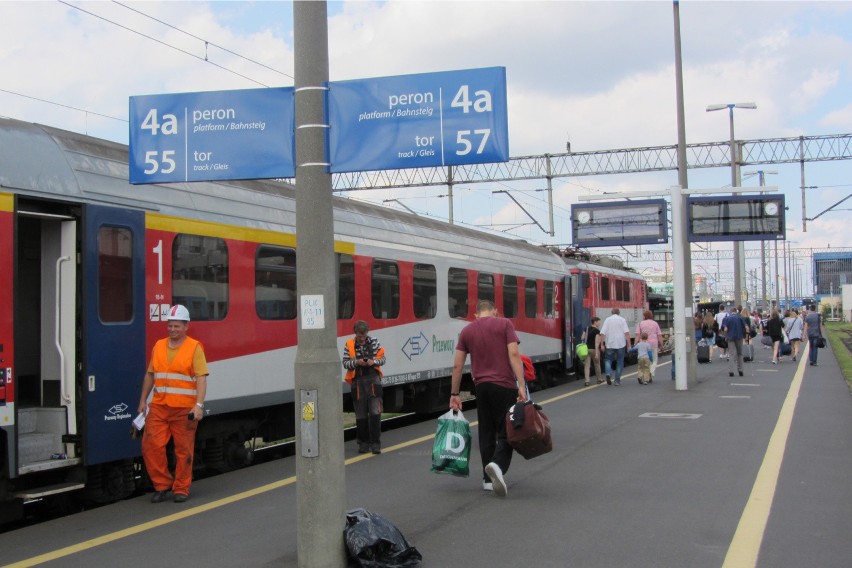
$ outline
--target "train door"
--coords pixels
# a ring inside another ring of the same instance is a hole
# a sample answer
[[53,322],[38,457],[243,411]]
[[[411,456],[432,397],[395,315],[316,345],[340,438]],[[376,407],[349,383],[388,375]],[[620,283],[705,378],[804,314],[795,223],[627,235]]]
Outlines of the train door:
[[574,349],[572,339],[573,306],[574,286],[572,280],[573,277],[569,275],[563,278],[563,284],[562,305],[560,308],[563,315],[563,328],[562,332],[563,342],[563,360],[566,370],[570,371],[573,367]]
[[83,423],[84,457],[88,465],[124,460],[140,454],[139,440],[131,439],[131,423],[136,413],[146,361],[145,324],[148,315],[145,306],[144,273],[144,213],[109,207],[87,205],[84,214],[83,310],[84,328],[83,370],[81,381],[85,419]]
[[16,463],[15,454],[15,391],[14,386],[17,381],[13,379],[14,361],[13,310],[14,302],[12,280],[14,265],[14,195],[0,192],[0,275],[3,283],[0,287],[0,496],[7,494],[9,477],[14,476]]
[[61,470],[80,463],[80,457],[76,455],[74,442],[77,431],[77,392],[76,388],[78,280],[77,230],[78,216],[73,206],[19,198],[16,204],[13,234],[14,250],[14,270],[8,273],[13,284],[14,306],[14,368],[11,375],[16,417],[14,429],[15,447],[9,449],[9,477]]

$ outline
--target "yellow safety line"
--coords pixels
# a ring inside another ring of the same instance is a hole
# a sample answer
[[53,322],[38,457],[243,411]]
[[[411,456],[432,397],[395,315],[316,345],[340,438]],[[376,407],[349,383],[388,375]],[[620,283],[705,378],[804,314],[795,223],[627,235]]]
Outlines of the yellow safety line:
[[769,441],[766,453],[724,561],[723,568],[744,568],[756,566],[767,523],[769,518],[779,475],[805,370],[804,364],[810,347],[806,345],[800,359],[799,365],[781,409],[778,420]]
[[[59,549],[4,566],[3,568],[21,568],[34,566],[80,552],[84,550],[112,542],[181,520],[230,504],[296,483],[296,477],[292,476],[286,479],[271,483],[205,504],[196,506],[178,513],[173,514]],[[435,434],[430,434],[382,449],[386,454],[434,439]],[[587,389],[596,387],[601,385],[595,385],[564,394],[537,403],[544,405],[575,395]],[[364,454],[344,460],[344,465],[351,465],[358,462],[376,457],[372,454]],[[478,421],[472,421],[469,426],[473,427],[478,425]]]

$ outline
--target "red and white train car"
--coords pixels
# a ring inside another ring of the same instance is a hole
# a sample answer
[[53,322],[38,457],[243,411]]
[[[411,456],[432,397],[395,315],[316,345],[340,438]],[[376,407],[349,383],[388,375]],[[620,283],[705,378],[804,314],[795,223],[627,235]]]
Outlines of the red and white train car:
[[[128,184],[127,147],[74,133],[11,120],[0,120],[0,270],[6,283],[0,288],[0,505],[13,510],[25,500],[76,489],[89,499],[102,502],[125,497],[135,489],[140,449],[129,428],[153,342],[165,335],[164,306],[183,302],[191,312],[190,334],[204,342],[211,372],[205,408],[209,413],[198,429],[197,464],[223,470],[249,459],[246,439],[282,439],[293,432],[293,368],[297,349],[295,270],[310,270],[312,258],[299,258],[295,232],[294,187],[278,182],[203,183],[135,186]],[[446,405],[455,343],[459,330],[471,320],[477,298],[493,298],[502,314],[513,321],[521,339],[521,350],[535,360],[546,383],[551,371],[571,365],[572,341],[569,264],[557,254],[533,245],[347,199],[335,199],[334,236],[339,288],[337,308],[340,351],[357,319],[365,320],[387,351],[385,402],[388,409],[430,411]]]

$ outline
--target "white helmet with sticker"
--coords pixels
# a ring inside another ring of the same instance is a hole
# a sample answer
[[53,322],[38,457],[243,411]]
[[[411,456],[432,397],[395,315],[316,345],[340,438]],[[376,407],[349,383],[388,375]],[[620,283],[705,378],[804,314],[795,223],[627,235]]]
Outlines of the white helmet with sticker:
[[166,320],[170,321],[175,320],[179,320],[189,322],[190,318],[189,312],[185,306],[177,304],[170,308]]

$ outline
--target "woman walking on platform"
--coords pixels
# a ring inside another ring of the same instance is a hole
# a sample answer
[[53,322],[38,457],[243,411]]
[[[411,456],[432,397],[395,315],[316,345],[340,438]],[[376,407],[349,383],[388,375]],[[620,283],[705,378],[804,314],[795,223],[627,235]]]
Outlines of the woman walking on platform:
[[800,349],[803,336],[804,323],[796,310],[792,310],[784,321],[785,329],[791,345],[792,353],[792,361],[796,361]]
[[647,334],[647,341],[651,348],[652,352],[652,359],[650,365],[650,377],[654,377],[659,357],[659,350],[662,344],[662,333],[658,323],[654,318],[653,313],[649,310],[644,310],[643,315],[644,319],[637,324],[636,333],[636,337],[640,337],[643,332]]
[[716,345],[716,335],[719,329],[718,325],[713,314],[707,312],[704,317],[701,327],[701,337],[710,347],[710,358],[712,362],[713,349]]
[[783,331],[784,327],[780,312],[777,308],[774,308],[767,325],[768,334],[771,338],[773,343],[773,355],[772,364],[777,364],[780,359],[780,346],[783,341]]

